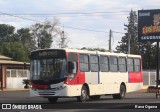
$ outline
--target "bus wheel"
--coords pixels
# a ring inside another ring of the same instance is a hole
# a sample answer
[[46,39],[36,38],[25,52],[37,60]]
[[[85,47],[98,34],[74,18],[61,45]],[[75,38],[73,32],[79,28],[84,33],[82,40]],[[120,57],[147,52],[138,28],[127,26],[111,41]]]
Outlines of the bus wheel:
[[56,103],[58,99],[59,98],[54,97],[56,98],[48,98],[48,101],[51,103]]
[[81,90],[81,96],[77,96],[77,101],[80,102],[85,102],[87,100],[88,92],[86,87],[84,85]]
[[125,98],[126,90],[125,85],[122,84],[120,87],[120,93],[118,94],[114,94],[112,95],[114,99],[121,99]]
[[100,95],[95,95],[94,96],[90,96],[88,97],[92,100],[99,100],[100,99]]

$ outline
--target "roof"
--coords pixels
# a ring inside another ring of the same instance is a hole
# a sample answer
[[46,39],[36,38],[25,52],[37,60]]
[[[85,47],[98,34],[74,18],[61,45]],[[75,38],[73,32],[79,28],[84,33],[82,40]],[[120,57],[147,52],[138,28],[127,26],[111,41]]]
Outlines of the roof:
[[118,56],[131,57],[142,57],[140,55],[128,54],[120,53],[106,52],[95,51],[81,50],[77,49],[65,48],[58,48],[54,49],[52,48],[49,48],[45,49],[38,49],[31,52],[37,51],[50,50],[65,50],[67,52],[74,52],[83,53],[96,54],[103,55],[114,56]]
[[0,55],[0,60],[10,60],[13,59],[5,56]]
[[26,63],[28,65],[31,63],[21,62],[17,61],[5,60],[0,60],[0,64],[5,64],[18,65],[24,65],[24,63]]
[[31,63],[24,62],[14,61],[10,60],[13,59],[5,56],[0,55],[0,64],[4,64],[17,65],[24,65],[24,63],[26,63],[28,65]]

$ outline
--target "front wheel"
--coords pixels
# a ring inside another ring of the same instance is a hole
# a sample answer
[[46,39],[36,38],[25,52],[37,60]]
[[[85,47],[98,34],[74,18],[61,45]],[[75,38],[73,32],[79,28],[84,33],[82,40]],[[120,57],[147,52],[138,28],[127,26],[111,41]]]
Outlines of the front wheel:
[[77,101],[80,102],[85,102],[87,100],[88,92],[86,87],[84,85],[81,90],[81,95],[79,96],[77,96]]
[[125,86],[123,85],[121,85],[120,88],[120,93],[118,94],[114,94],[112,95],[114,99],[121,99],[125,98],[126,90]]
[[58,99],[59,98],[54,97],[56,98],[48,98],[48,101],[51,103],[56,103]]

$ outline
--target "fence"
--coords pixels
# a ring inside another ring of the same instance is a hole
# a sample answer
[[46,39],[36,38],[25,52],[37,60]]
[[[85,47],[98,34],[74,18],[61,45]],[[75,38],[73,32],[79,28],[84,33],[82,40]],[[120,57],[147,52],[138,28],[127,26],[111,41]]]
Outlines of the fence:
[[29,79],[30,75],[30,74],[29,70],[15,69],[7,69],[7,88],[24,88],[24,85],[22,83],[23,79]]
[[156,85],[156,72],[154,71],[143,71],[143,85],[146,86],[152,86]]

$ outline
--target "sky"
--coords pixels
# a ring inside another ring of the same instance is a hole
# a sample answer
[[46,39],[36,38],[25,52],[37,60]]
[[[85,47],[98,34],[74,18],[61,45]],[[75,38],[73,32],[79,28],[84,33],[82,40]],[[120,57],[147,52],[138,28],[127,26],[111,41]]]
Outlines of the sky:
[[160,6],[160,0],[0,0],[0,24],[7,24],[15,26],[17,29],[30,27],[34,24],[38,22],[43,22],[47,20],[53,21],[55,18],[59,20],[59,27],[64,30],[65,34],[66,34],[69,41],[68,46],[70,48],[78,48],[87,47],[98,48],[96,47],[107,49],[108,51],[108,47],[109,33],[110,29],[113,31],[112,36],[112,50],[116,50],[115,49],[125,32],[124,28],[124,24],[128,24],[128,17],[131,10],[136,11],[143,9],[143,10],[148,9],[158,9]]

